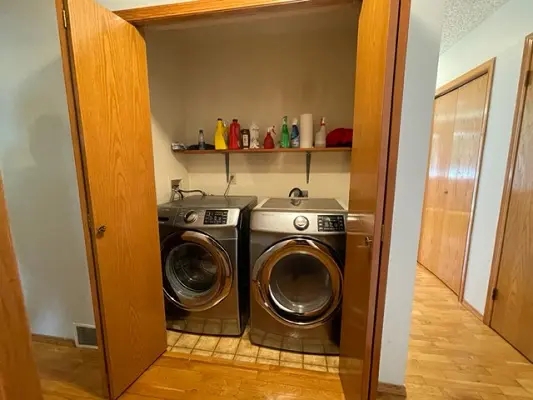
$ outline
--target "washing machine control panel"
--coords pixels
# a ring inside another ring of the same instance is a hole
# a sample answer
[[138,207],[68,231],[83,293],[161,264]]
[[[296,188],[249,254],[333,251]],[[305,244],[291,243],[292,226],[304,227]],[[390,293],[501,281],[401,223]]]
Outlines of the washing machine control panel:
[[317,219],[318,229],[319,232],[345,232],[344,217],[341,215],[318,215]]
[[228,210],[206,210],[203,222],[204,225],[223,225],[227,224],[228,220]]

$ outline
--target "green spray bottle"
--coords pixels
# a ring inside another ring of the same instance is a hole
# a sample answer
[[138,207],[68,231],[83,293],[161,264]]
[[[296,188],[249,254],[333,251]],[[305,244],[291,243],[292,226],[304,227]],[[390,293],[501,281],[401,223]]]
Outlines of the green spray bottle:
[[288,128],[287,117],[288,116],[284,116],[283,118],[281,134],[281,140],[280,147],[285,148],[290,148],[290,136]]

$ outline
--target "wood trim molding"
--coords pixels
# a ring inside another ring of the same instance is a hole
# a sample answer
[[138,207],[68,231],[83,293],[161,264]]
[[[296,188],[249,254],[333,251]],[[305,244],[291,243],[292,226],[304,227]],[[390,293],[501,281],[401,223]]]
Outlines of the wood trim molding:
[[405,385],[398,385],[379,382],[377,389],[377,392],[384,395],[387,395],[399,397],[407,397],[407,391]]
[[287,11],[289,6],[295,9],[307,8],[321,6],[328,6],[353,3],[353,0],[244,0],[198,0],[193,1],[120,10],[115,12],[117,16],[135,25],[157,24],[158,23],[162,24],[175,22],[179,20],[204,17],[212,17],[217,14],[230,14],[255,13],[266,10],[270,11],[282,8]]
[[395,186],[399,145],[403,93],[406,57],[411,4],[411,0],[402,0],[400,4],[395,66],[391,123],[391,134],[389,140],[389,153],[387,169],[388,169],[385,193],[383,240],[381,259],[378,281],[374,334],[372,353],[372,360],[370,394],[370,398],[375,398],[376,392],[391,393],[383,390],[395,385],[378,383],[382,341],[382,333],[383,329],[389,256],[392,231]]
[[465,249],[461,274],[461,280],[458,298],[460,303],[464,303],[464,295],[471,243],[471,238],[476,208],[477,197],[479,185],[480,172],[482,167],[484,149],[490,104],[492,89],[495,60],[494,58],[472,70],[450,83],[454,83],[456,88],[465,84],[486,74],[488,75],[486,95],[484,110],[484,114],[482,123],[479,150],[477,158],[477,167],[474,182],[470,215],[467,231]]
[[470,304],[465,300],[463,300],[462,304],[465,309],[472,313],[475,317],[481,321],[483,321],[483,315],[479,312]]
[[50,344],[58,346],[69,347],[76,347],[75,345],[75,341],[72,339],[65,338],[46,335],[38,334],[32,334],[32,341],[34,342]]
[[494,302],[492,298],[492,291],[496,287],[498,278],[506,224],[516,160],[520,136],[521,125],[524,109],[527,89],[526,87],[528,74],[533,68],[533,33],[526,37],[524,46],[520,77],[517,96],[511,139],[509,150],[504,186],[494,248],[491,271],[487,293],[485,309],[483,320],[485,324],[490,325],[492,317]]
[[440,87],[436,90],[435,98],[442,96],[452,91],[485,74],[493,71],[495,60],[495,58],[492,58],[484,63],[460,76]]

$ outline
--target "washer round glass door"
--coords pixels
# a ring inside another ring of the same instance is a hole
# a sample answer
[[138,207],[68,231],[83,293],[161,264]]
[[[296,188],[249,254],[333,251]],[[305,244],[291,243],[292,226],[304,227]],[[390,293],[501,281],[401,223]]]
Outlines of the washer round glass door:
[[219,243],[207,235],[197,232],[188,231],[172,235],[163,241],[161,248],[161,255],[163,271],[163,285],[165,296],[174,304],[187,311],[202,311],[213,307],[227,297],[230,291],[233,278],[233,273],[229,256]]
[[253,276],[253,291],[261,306],[275,319],[287,325],[311,328],[323,323],[331,317],[340,304],[342,295],[342,274],[331,249],[323,244],[311,239],[299,238],[282,241],[273,246],[260,256],[254,267]]

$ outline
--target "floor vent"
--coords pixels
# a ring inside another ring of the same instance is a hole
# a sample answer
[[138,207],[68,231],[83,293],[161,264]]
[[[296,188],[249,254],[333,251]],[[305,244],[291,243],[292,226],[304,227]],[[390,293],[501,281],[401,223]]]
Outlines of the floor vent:
[[97,343],[97,339],[96,330],[95,326],[84,324],[75,324],[75,339],[76,347],[89,348],[98,348]]

